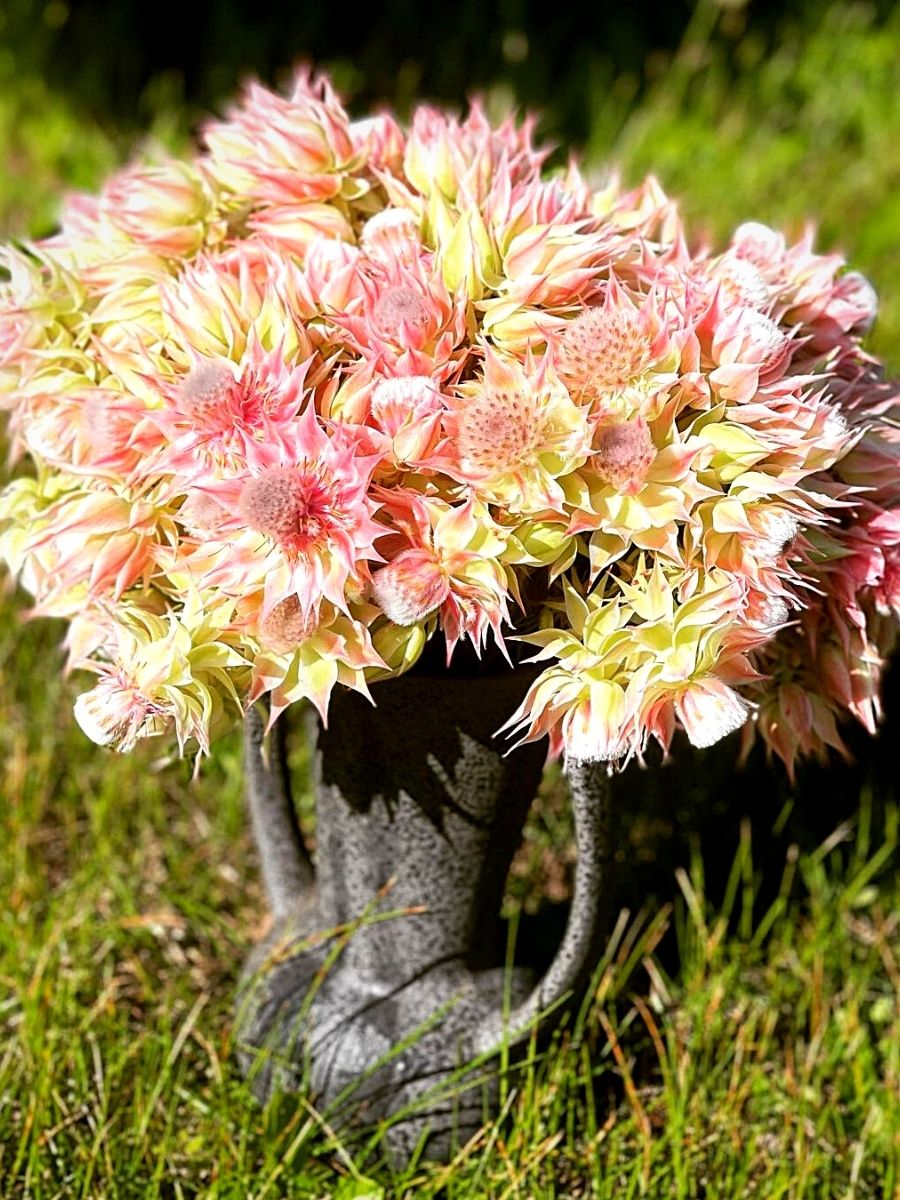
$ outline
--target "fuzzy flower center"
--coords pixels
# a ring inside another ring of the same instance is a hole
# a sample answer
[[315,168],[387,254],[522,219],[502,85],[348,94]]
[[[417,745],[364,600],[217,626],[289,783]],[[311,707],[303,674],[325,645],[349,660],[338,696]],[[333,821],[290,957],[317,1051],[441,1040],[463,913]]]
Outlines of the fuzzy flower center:
[[491,472],[512,468],[527,460],[534,452],[541,440],[542,426],[534,407],[533,399],[522,391],[510,389],[486,392],[472,397],[460,414],[458,429],[458,446],[461,459],[464,465]]
[[316,629],[316,620],[309,614],[305,614],[297,596],[292,594],[278,603],[260,624],[260,639],[278,653],[289,653]]
[[762,507],[748,512],[748,518],[755,531],[755,536],[748,537],[747,544],[751,552],[760,562],[775,563],[784,554],[789,553],[791,545],[799,529],[799,520],[791,513],[783,509]]
[[235,385],[235,379],[229,368],[223,363],[210,362],[199,365],[190,372],[183,382],[180,395],[181,408],[194,419],[204,419],[222,409],[228,402]]
[[768,302],[770,297],[770,289],[759,269],[749,261],[735,256],[722,259],[713,273],[722,293],[729,303],[761,310]]
[[603,479],[619,491],[627,491],[637,489],[643,481],[657,453],[647,423],[642,417],[638,416],[631,420],[602,427],[596,436],[596,447],[590,463],[594,469]]
[[593,398],[622,391],[651,364],[651,345],[637,311],[631,308],[598,308],[588,309],[568,324],[561,337],[557,357],[559,374],[573,394]]
[[414,289],[404,286],[390,287],[380,295],[374,306],[373,313],[373,324],[379,335],[393,341],[401,340],[403,325],[416,329],[423,329],[429,322],[429,310],[422,296]]
[[239,510],[249,527],[293,549],[301,550],[327,536],[339,521],[332,507],[332,497],[328,488],[314,472],[303,468],[274,467],[248,482],[242,490],[239,501]]

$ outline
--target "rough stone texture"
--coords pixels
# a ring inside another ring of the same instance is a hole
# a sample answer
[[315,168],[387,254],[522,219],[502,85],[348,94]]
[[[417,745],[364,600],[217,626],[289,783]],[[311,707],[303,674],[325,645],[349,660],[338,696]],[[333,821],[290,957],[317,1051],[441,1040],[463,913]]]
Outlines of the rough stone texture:
[[[534,673],[519,669],[500,676],[472,678],[406,676],[377,688],[377,708],[349,690],[334,693],[328,729],[319,732],[315,761],[318,884],[292,850],[298,834],[275,745],[270,763],[260,755],[261,718],[251,713],[247,728],[248,797],[275,919],[273,933],[252,955],[245,970],[237,1021],[242,1063],[262,1100],[276,1090],[308,1089],[321,1110],[338,1123],[392,1119],[388,1142],[397,1158],[407,1157],[424,1135],[429,1157],[444,1157],[482,1125],[497,1093],[489,1071],[464,1068],[476,1054],[489,1055],[522,1037],[544,1008],[581,984],[602,949],[598,933],[601,862],[609,857],[606,794],[599,771],[578,769],[575,793],[579,861],[572,917],[558,956],[537,988],[519,968],[505,984],[499,915],[504,883],[545,760],[546,744],[523,747],[506,756],[493,733],[520,700]],[[283,903],[289,887],[297,890],[294,904]]]

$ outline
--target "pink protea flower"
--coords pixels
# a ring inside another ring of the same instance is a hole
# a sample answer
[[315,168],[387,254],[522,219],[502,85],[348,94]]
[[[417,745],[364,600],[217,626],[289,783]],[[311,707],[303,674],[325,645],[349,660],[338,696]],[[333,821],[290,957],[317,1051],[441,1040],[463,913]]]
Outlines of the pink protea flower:
[[349,130],[356,155],[374,172],[390,172],[397,173],[401,171],[406,139],[403,130],[390,113],[379,113],[374,116],[353,122]]
[[505,536],[484,507],[472,499],[455,506],[422,497],[413,492],[395,491],[384,512],[396,531],[381,544],[389,564],[373,574],[372,595],[390,621],[405,626],[418,624],[436,612],[448,644],[448,662],[457,642],[467,636],[479,650],[490,631],[503,649],[502,625],[508,621],[509,574],[500,557],[505,547]]
[[496,296],[475,294],[483,335],[510,352],[521,354],[530,345],[547,340],[566,325],[566,317],[609,269],[618,237],[610,231],[596,228],[597,222],[592,218],[564,223],[552,220],[524,229],[508,239],[503,230],[481,235],[488,245],[477,246],[476,233],[482,233],[471,219],[465,239],[479,255],[472,254],[472,271],[481,278],[497,277]]
[[367,221],[361,233],[360,246],[364,254],[370,259],[389,267],[396,262],[411,268],[419,261],[425,251],[420,234],[420,221],[413,211],[403,208],[390,208],[378,213]]
[[76,485],[49,503],[44,503],[36,514],[25,545],[33,556],[30,586],[38,601],[38,610],[47,615],[70,615],[82,606],[85,596],[105,597],[117,602],[137,581],[147,581],[156,568],[156,546],[174,541],[176,531],[170,515],[160,510],[152,497],[138,497],[105,488],[86,489],[81,481],[71,481]]
[[301,71],[296,75],[290,95],[285,99],[258,84],[250,83],[239,106],[230,111],[226,120],[207,124],[203,135],[209,156],[204,165],[214,179],[232,192],[271,205],[302,204],[330,199],[339,192],[343,173],[350,168],[356,153],[348,121],[327,80]]
[[408,267],[396,261],[387,268],[373,267],[371,273],[359,276],[360,298],[344,314],[333,316],[334,323],[345,332],[346,340],[374,366],[389,375],[433,375],[445,379],[457,369],[456,356],[466,337],[465,306],[463,299],[452,297],[441,280],[429,272],[427,263],[420,259]]
[[307,202],[300,205],[286,205],[270,206],[252,214],[248,219],[248,225],[264,245],[273,247],[276,251],[292,253],[302,259],[322,238],[351,240],[353,236],[352,227],[347,217],[336,205],[322,202]]
[[404,551],[373,576],[372,596],[392,623],[404,626],[416,624],[440,607],[447,599],[450,593],[449,579],[438,557],[434,552],[423,548]]
[[604,431],[623,424],[615,420],[598,422],[592,444],[598,448],[582,467],[562,481],[569,535],[590,533],[587,546],[592,579],[634,546],[681,564],[684,558],[684,543],[689,541],[701,502],[716,492],[699,478],[710,459],[709,450],[695,439],[682,440],[678,430],[661,419],[645,431],[640,417],[631,417],[625,443],[614,452],[612,447],[603,448]]
[[[733,254],[725,254],[709,265],[707,278],[711,286],[720,291],[724,300],[730,305],[762,311],[769,305],[772,295],[772,289],[759,269],[746,259]],[[707,291],[707,299],[712,300],[713,296]]]
[[678,693],[674,701],[676,713],[692,744],[701,748],[710,746],[741,727],[747,719],[750,711],[748,704],[738,696],[734,690],[717,678],[697,681]]
[[250,456],[261,444],[276,443],[294,434],[298,414],[309,395],[305,387],[309,362],[288,368],[279,349],[267,354],[255,339],[238,365],[220,358],[197,358],[190,372],[166,387],[170,402],[150,415],[170,443],[146,468],[155,475],[175,475],[178,486],[212,483],[223,476],[244,473]]
[[[311,405],[307,405],[294,425],[293,435],[273,444],[248,446],[246,469],[234,478],[205,484],[202,490],[230,515],[220,526],[219,538],[207,538],[188,554],[184,564],[195,573],[202,586],[217,587],[234,596],[262,593],[261,620],[290,595],[296,596],[304,615],[315,619],[324,600],[346,612],[348,587],[364,587],[368,562],[380,558],[373,545],[383,528],[372,519],[378,505],[367,493],[379,457],[360,454],[358,441],[349,434],[329,437]],[[228,540],[243,530],[240,542]]]
[[[369,404],[370,422],[390,439],[388,452],[392,463],[398,466],[406,465],[427,464],[432,468],[441,466],[439,448],[442,443],[442,423],[446,413],[445,401],[430,376],[400,376],[378,381],[372,389]],[[451,462],[451,450],[446,448],[446,464]]]
[[[708,377],[718,395],[725,400],[740,404],[751,400],[762,383],[771,382],[784,373],[792,348],[790,339],[777,323],[754,308],[739,305],[714,321],[707,315],[700,328],[714,326],[708,353],[716,367]],[[720,295],[714,303],[714,308],[722,305]]]
[[597,680],[587,690],[587,695],[564,713],[561,723],[561,733],[567,762],[615,761],[622,758],[629,750],[628,707],[625,689],[619,684],[606,680]]
[[770,686],[742,732],[742,754],[745,758],[758,736],[770,754],[774,753],[784,764],[791,782],[795,781],[797,760],[802,756],[824,760],[830,749],[849,758],[849,752],[838,731],[835,705],[821,696],[809,673],[793,671],[787,674],[785,680]]
[[292,594],[277,604],[260,623],[259,636],[262,643],[280,654],[292,651],[315,631],[317,623],[311,620],[309,614],[304,612],[297,597]]
[[11,422],[11,430],[31,454],[58,469],[76,474],[95,475],[112,479],[132,479],[147,456],[158,449],[160,439],[143,403],[119,391],[101,387],[93,387],[85,377],[69,379],[61,375],[68,385],[61,395],[38,393],[26,397]]

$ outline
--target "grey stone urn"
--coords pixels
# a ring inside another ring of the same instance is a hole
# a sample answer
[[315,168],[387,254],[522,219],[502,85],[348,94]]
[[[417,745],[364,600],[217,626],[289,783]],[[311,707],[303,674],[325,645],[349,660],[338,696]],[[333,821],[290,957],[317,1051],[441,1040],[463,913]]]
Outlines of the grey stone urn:
[[346,688],[333,693],[327,729],[318,729],[314,758],[317,822],[316,867],[303,845],[291,797],[282,718],[264,740],[265,713],[256,708],[246,715],[245,756],[248,803],[273,917],[272,932],[249,956],[238,997],[236,1028],[241,1063],[261,1101],[278,1092],[304,1090],[333,1124],[343,1128],[386,1121],[389,1152],[402,1161],[418,1146],[430,1158],[446,1158],[490,1117],[497,1092],[497,1054],[511,1055],[538,1022],[546,1030],[565,1001],[578,997],[601,953],[610,846],[607,779],[601,767],[573,766],[568,773],[578,852],[573,902],[565,934],[547,974],[536,983],[521,967],[504,971],[505,944],[500,915],[505,879],[546,759],[546,742],[515,748],[494,733],[522,699],[534,675],[528,667],[488,674],[414,673],[373,686],[376,705]]

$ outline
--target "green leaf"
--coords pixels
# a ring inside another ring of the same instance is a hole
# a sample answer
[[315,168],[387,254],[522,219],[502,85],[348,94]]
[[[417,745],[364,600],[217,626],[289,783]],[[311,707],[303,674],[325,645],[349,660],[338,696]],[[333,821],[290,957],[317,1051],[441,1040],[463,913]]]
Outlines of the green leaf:
[[333,1200],[384,1200],[385,1192],[384,1188],[376,1182],[368,1178],[345,1178],[334,1192]]

